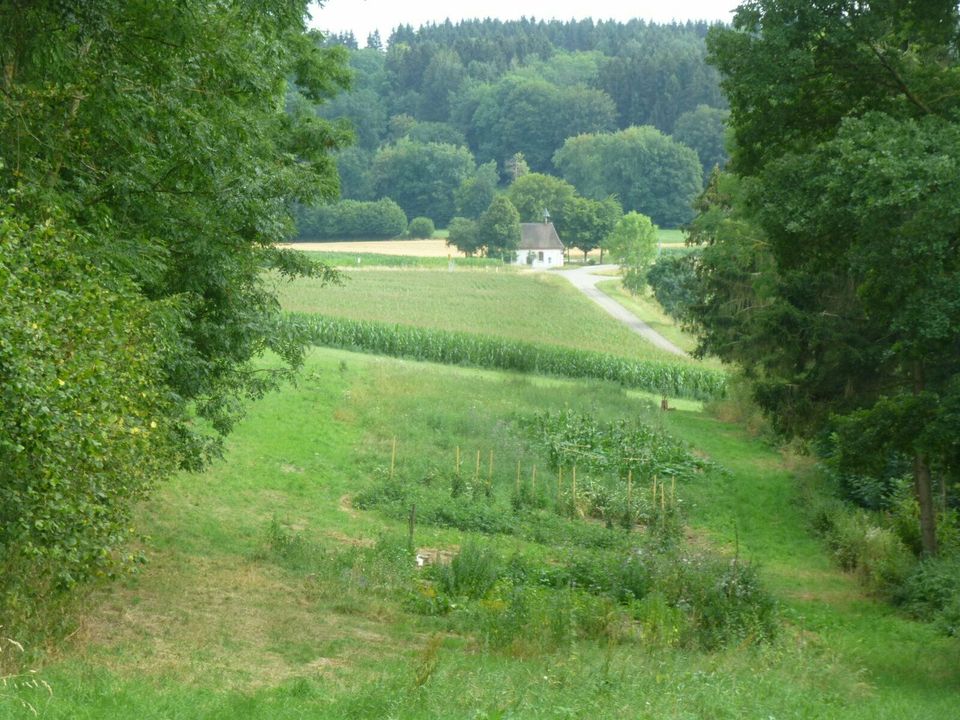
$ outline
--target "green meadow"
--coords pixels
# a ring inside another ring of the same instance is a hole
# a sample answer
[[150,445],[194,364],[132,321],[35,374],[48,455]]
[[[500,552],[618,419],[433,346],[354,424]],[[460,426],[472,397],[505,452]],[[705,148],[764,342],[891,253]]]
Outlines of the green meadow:
[[[398,360],[328,349],[314,349],[297,382],[256,402],[228,441],[226,457],[201,475],[179,474],[136,513],[147,561],[137,573],[97,588],[75,612],[75,628],[61,645],[49,650],[36,678],[49,685],[0,687],[0,717],[65,718],[706,718],[849,719],[949,718],[955,715],[960,691],[960,646],[866,595],[855,578],[837,570],[823,546],[808,533],[799,487],[817,471],[808,458],[793,456],[723,420],[723,406],[680,401],[664,412],[658,398],[605,382],[551,378]],[[558,278],[483,272],[372,271],[356,274],[344,289],[289,285],[282,300],[287,308],[390,320],[515,337],[537,332],[539,341],[642,355],[644,349],[618,340]],[[590,440],[584,427],[529,429],[537,418],[584,418],[603,428],[645,428],[658,461],[653,476],[606,473],[595,456],[570,442],[545,443],[542,437]],[[553,314],[539,330],[512,305],[549,297]],[[696,584],[700,566],[737,585]],[[735,623],[712,615],[713,602],[740,614]],[[665,601],[675,589],[685,594],[690,606]],[[433,561],[418,568],[416,553]]]

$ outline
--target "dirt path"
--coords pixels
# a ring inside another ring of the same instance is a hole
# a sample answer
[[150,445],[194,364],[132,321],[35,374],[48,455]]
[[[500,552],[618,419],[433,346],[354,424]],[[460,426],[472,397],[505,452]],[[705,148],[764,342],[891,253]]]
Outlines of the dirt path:
[[604,265],[588,266],[572,270],[563,271],[558,274],[568,279],[571,283],[613,317],[641,336],[650,343],[663,350],[681,357],[688,357],[687,353],[655,331],[643,321],[614,300],[608,297],[595,286],[600,282],[611,278],[608,276],[594,274],[596,273],[616,269],[616,265]]

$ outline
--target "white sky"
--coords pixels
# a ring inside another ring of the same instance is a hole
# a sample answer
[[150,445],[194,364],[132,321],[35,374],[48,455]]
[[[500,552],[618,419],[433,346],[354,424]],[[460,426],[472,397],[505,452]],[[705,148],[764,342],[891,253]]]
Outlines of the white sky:
[[311,27],[335,33],[352,31],[362,48],[369,33],[378,28],[384,43],[395,26],[407,23],[415,28],[430,22],[439,23],[448,18],[454,22],[469,18],[518,19],[523,16],[546,20],[555,19],[565,20],[582,18],[627,20],[636,17],[663,23],[688,20],[731,21],[733,9],[739,4],[739,0],[622,0],[470,0],[455,2],[440,0],[416,0],[405,2],[393,0],[325,0],[322,8],[313,3]]

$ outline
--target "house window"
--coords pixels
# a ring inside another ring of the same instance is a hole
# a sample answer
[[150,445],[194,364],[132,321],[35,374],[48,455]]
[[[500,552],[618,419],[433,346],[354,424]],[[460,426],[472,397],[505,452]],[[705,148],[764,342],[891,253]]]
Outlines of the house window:
[[538,251],[538,258],[539,262],[543,262],[544,258],[544,254],[541,250],[539,253]]

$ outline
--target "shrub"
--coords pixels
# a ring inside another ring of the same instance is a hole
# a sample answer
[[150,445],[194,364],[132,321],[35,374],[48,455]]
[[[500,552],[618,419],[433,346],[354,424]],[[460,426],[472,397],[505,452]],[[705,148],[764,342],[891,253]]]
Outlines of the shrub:
[[482,546],[471,538],[462,547],[460,551],[448,565],[434,565],[432,571],[438,585],[444,592],[453,597],[464,597],[472,599],[480,599],[486,596],[495,585],[500,576],[503,563],[498,554],[490,548]]
[[896,599],[906,610],[919,619],[938,621],[944,631],[952,635],[960,634],[960,557],[952,556],[929,558],[917,564],[911,573],[907,576],[899,589]]
[[160,332],[170,308],[162,310],[138,296],[132,283],[121,282],[71,247],[82,247],[86,239],[48,222],[31,227],[0,207],[0,473],[0,616],[13,623],[14,604],[44,600],[93,576],[104,576],[138,556],[122,549],[131,532],[131,510],[158,481],[174,469],[181,458],[170,392],[163,390],[164,355],[174,352],[173,335]]
[[861,510],[853,512],[842,512],[834,516],[833,525],[826,538],[840,566],[847,570],[856,571],[869,586],[888,595],[902,582],[912,563],[911,553],[894,532],[875,523],[869,514]]
[[435,232],[435,227],[433,222],[430,218],[419,216],[410,221],[406,233],[408,237],[416,239],[427,239],[432,238]]
[[301,240],[319,239],[370,238],[390,238],[402,235],[407,227],[407,218],[400,206],[388,197],[375,201],[345,200],[312,208],[298,207],[295,214],[298,231],[297,238]]
[[689,576],[692,580],[690,594],[694,609],[695,627],[698,645],[709,650],[749,640],[758,641],[771,640],[777,633],[775,602],[762,586],[754,567],[733,560],[725,564],[719,561],[707,561],[696,564]]

